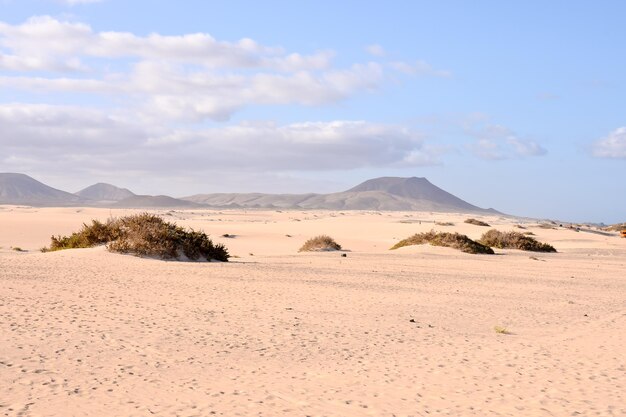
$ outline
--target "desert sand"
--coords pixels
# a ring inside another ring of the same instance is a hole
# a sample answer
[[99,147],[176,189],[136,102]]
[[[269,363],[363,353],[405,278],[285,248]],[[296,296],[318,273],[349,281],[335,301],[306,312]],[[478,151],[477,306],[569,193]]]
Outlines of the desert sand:
[[[125,210],[0,206],[0,415],[9,416],[513,416],[626,416],[626,240],[613,235],[536,227],[536,220],[523,223],[538,239],[556,246],[557,254],[535,254],[513,250],[496,250],[497,255],[469,255],[448,248],[417,246],[388,250],[399,239],[430,229],[460,232],[477,239],[487,228],[462,223],[468,215],[425,212],[233,211],[191,210],[155,211],[169,220],[207,232],[216,241],[226,244],[234,258],[228,263],[169,262],[110,253],[104,247],[40,253],[52,234],[67,234],[78,229],[82,222],[133,213]],[[348,252],[297,253],[305,239],[323,233],[332,235]],[[501,230],[510,230],[521,220],[496,216],[475,216]],[[506,327],[510,334],[497,334],[494,326]],[[437,226],[434,221],[452,221],[455,226]]]

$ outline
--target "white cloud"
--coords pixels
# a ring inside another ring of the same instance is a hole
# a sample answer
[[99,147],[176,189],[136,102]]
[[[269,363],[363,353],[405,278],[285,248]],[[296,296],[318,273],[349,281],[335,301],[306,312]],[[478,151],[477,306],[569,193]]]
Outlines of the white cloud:
[[483,159],[494,160],[505,159],[506,157],[500,146],[496,141],[487,139],[478,139],[475,143],[469,146],[475,155]]
[[[386,81],[383,66],[375,62],[352,65],[346,68],[331,68],[331,62],[335,53],[331,51],[319,51],[312,54],[289,53],[278,47],[268,47],[246,38],[233,42],[219,41],[205,33],[165,36],[158,34],[142,36],[124,32],[95,32],[90,26],[83,23],[61,21],[48,16],[30,18],[19,26],[0,22],[0,68],[18,72],[18,75],[0,75],[0,87],[38,92],[87,93],[102,95],[126,95],[135,110],[149,116],[196,122],[208,119],[219,121],[227,120],[235,112],[245,106],[264,105],[291,105],[318,106],[337,102],[364,91],[374,91]],[[49,71],[67,72],[66,76],[50,77]],[[46,71],[45,75],[29,76],[28,71]]]
[[[0,68],[18,73],[0,76],[0,88],[52,93],[86,93],[116,97],[118,101],[125,101],[144,116],[196,122],[205,120],[224,121],[242,107],[264,105],[289,105],[318,106],[339,102],[362,92],[371,92],[381,87],[388,78],[386,71],[394,67],[404,72],[434,76],[446,76],[447,72],[436,70],[422,60],[412,64],[386,66],[378,62],[356,63],[344,68],[332,67],[334,52],[327,50],[306,54],[285,51],[282,47],[266,46],[247,38],[232,42],[220,41],[205,33],[195,33],[176,36],[166,36],[155,33],[145,36],[124,32],[97,32],[85,23],[63,21],[47,16],[38,16],[16,25],[0,22]],[[51,77],[49,72],[63,72],[63,76]]]
[[98,110],[67,106],[58,106],[34,104],[18,104],[0,104],[0,129],[3,133],[0,143],[7,150],[22,151],[25,155],[29,152],[41,152],[43,156],[52,155],[56,152],[60,154],[72,149],[85,152],[96,153],[104,149],[136,144],[150,135],[160,131],[151,126],[145,127],[127,121],[122,115],[108,114]]
[[176,131],[168,135],[149,142],[152,147],[167,149],[171,147],[179,151],[184,148],[189,157],[186,161],[186,165],[195,160],[199,167],[209,165],[240,170],[309,170],[352,169],[368,167],[382,167],[433,164],[435,158],[424,150],[420,135],[398,126],[375,124],[362,121],[334,121],[332,122],[310,122],[276,126],[271,124],[259,125],[244,125],[198,131]]
[[29,71],[46,69],[57,72],[84,71],[88,69],[81,63],[80,59],[74,58],[70,58],[63,60],[53,59],[43,56],[22,56],[2,54],[0,51],[0,67],[10,71]]
[[333,51],[320,51],[310,55],[287,53],[281,48],[264,46],[249,38],[244,38],[235,42],[218,41],[207,33],[196,33],[177,36],[166,36],[155,33],[145,36],[139,36],[126,32],[94,32],[90,26],[83,23],[60,21],[49,16],[31,17],[21,25],[12,25],[0,22],[0,46],[25,60],[38,60],[40,67],[31,69],[58,70],[64,66],[54,62],[90,57],[115,59],[125,58],[174,61],[202,65],[208,68],[266,68],[284,71],[315,70],[327,68],[333,56]]
[[89,26],[81,23],[62,22],[47,16],[29,18],[25,23],[18,25],[11,25],[0,21],[0,46],[13,51],[16,55],[27,56],[52,56],[59,55],[66,56],[71,55],[86,47],[93,34]]
[[516,155],[521,156],[536,156],[545,155],[547,152],[541,145],[534,141],[530,140],[525,140],[518,137],[514,135],[511,135],[506,138],[508,144],[512,147]]
[[304,71],[286,74],[274,73],[236,74],[227,75],[202,72],[192,72],[162,64],[145,62],[137,65],[129,81],[125,86],[132,93],[145,94],[146,100],[142,112],[177,120],[197,121],[207,118],[218,121],[226,120],[236,111],[245,106],[257,105],[296,104],[308,106],[329,104],[349,97],[359,92],[377,88],[384,80],[378,64],[356,65],[346,70],[336,70],[319,73]]
[[368,53],[374,56],[379,57],[383,57],[387,54],[386,53],[385,49],[380,45],[376,44],[373,44],[369,45],[365,48]]
[[607,137],[606,137],[594,143],[593,148],[593,155],[602,158],[607,158],[626,159],[626,127],[621,127],[611,132]]
[[59,78],[29,77],[23,76],[0,76],[0,87],[7,89],[13,89],[26,90],[35,92],[90,93],[104,94],[105,93],[120,93],[125,91],[124,87],[118,83],[94,79],[70,78],[65,77]]
[[278,105],[297,104],[307,106],[323,105],[340,101],[360,92],[375,90],[384,82],[384,76],[381,66],[375,63],[357,64],[347,69],[318,72],[302,71],[284,74],[261,72],[249,74],[226,74],[200,70],[189,70],[184,67],[155,62],[143,61],[134,66],[129,74],[111,76],[104,80],[80,78],[0,77],[0,87],[25,89],[35,92],[64,92],[107,94],[127,94],[142,102],[138,111],[161,118],[165,117],[173,120],[200,121],[207,118],[217,121],[227,120],[236,111],[245,106],[260,105]]
[[89,173],[110,171],[149,174],[165,174],[193,176],[208,171],[232,172],[251,171],[279,172],[309,170],[341,170],[374,167],[395,167],[427,165],[437,163],[439,153],[425,146],[421,135],[403,127],[359,121],[310,122],[279,125],[272,123],[248,123],[230,126],[198,129],[176,129],[161,125],[147,125],[122,114],[108,114],[101,111],[64,106],[8,104],[0,106],[0,148],[3,152],[1,163],[6,169],[21,171],[32,170],[60,173],[67,170],[78,173]]
[[466,133],[476,138],[475,142],[469,146],[475,155],[483,159],[497,160],[518,157],[528,157],[545,155],[548,151],[535,141],[522,138],[509,129],[501,125],[485,124],[478,126],[474,126],[471,121],[469,126],[466,127]]
[[190,178],[199,173],[264,171],[271,175],[306,170],[341,170],[428,165],[438,163],[441,150],[424,145],[421,135],[399,126],[361,121],[308,122],[277,125],[270,123],[252,123],[214,127],[209,121],[223,122],[244,107],[285,105],[324,106],[379,89],[388,80],[389,65],[374,61],[338,67],[333,65],[334,51],[322,50],[308,54],[265,45],[246,38],[233,42],[220,41],[205,33],[165,36],[156,33],[144,36],[123,32],[97,32],[84,23],[63,21],[43,15],[15,25],[0,22],[0,90],[29,91],[29,98],[65,103],[94,101],[101,107],[13,103],[0,105],[0,164],[6,170],[68,174],[117,172],[132,175],[175,175]]

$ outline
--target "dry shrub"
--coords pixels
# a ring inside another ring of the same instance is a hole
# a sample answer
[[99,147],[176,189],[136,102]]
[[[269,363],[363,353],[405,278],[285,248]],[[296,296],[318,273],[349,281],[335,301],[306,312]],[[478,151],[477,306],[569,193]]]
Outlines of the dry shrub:
[[449,247],[460,250],[465,253],[478,254],[494,254],[493,250],[489,247],[475,241],[464,235],[458,233],[438,232],[432,230],[429,232],[416,234],[397,243],[391,249],[397,249],[401,247],[413,245],[419,245],[429,243],[434,246],[438,246]]
[[108,243],[116,239],[120,236],[120,231],[115,219],[109,219],[105,224],[97,220],[93,220],[91,225],[84,223],[80,231],[72,233],[70,236],[52,236],[50,247],[43,250],[46,251],[54,251],[64,249],[83,248],[87,248]]
[[299,250],[299,252],[318,251],[329,251],[342,250],[341,246],[335,240],[329,236],[325,235],[320,235],[313,238],[307,240],[304,244]]
[[94,219],[91,225],[84,224],[81,230],[68,236],[52,236],[50,248],[44,248],[44,251],[51,251],[74,248],[86,248],[106,244],[109,251],[133,254],[139,256],[149,256],[164,259],[181,259],[185,257],[191,260],[205,259],[210,260],[227,261],[229,256],[226,248],[220,244],[214,245],[205,233],[192,230],[187,230],[172,223],[166,222],[158,216],[147,213],[143,213],[115,219],[109,219],[105,224]]
[[619,223],[615,224],[602,228],[602,230],[609,231],[617,231],[626,230],[626,223]]
[[504,249],[518,249],[526,251],[543,252],[556,252],[556,249],[552,246],[548,244],[539,242],[535,239],[522,233],[512,231],[508,232],[502,232],[495,229],[491,229],[485,233],[478,242],[488,246]]
[[509,335],[511,333],[507,328],[500,326],[494,326],[494,331],[499,334]]
[[471,224],[479,226],[487,227],[491,226],[487,223],[473,218],[469,218],[464,221],[464,223],[466,223]]
[[435,222],[435,225],[442,226],[454,226],[454,223],[452,222],[447,221],[445,222]]

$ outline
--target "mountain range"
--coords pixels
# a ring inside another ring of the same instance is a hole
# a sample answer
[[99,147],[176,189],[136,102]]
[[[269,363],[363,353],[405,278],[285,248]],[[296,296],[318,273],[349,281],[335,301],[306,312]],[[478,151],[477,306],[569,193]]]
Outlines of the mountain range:
[[110,184],[102,183],[97,183],[75,193],[78,196],[84,199],[89,200],[101,201],[116,202],[135,196],[135,194],[126,188],[120,188]]
[[21,204],[39,206],[70,206],[80,204],[82,197],[70,193],[53,188],[35,180],[27,175],[14,173],[0,173],[0,204]]
[[187,208],[194,207],[239,208],[300,209],[362,210],[417,211],[454,212],[494,214],[499,212],[493,209],[484,209],[473,205],[432,184],[425,178],[382,177],[368,180],[346,191],[327,194],[273,194],[251,193],[225,193],[199,194],[181,198],[175,198],[163,195],[154,196],[146,195],[137,195],[127,189],[104,183],[95,184],[75,193],[65,192],[46,185],[24,174],[10,173],[0,173],[0,204],[11,204],[41,206],[92,206],[118,208]]

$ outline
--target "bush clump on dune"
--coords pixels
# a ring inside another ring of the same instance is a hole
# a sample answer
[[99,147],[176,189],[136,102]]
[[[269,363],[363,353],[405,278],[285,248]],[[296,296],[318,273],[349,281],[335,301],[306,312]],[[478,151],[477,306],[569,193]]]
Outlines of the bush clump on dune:
[[79,232],[75,232],[68,236],[52,236],[50,247],[42,251],[53,251],[65,249],[86,248],[97,246],[116,240],[120,235],[120,230],[116,223],[118,221],[110,219],[105,224],[97,220],[93,220],[91,225],[84,224]]
[[445,221],[441,222],[437,221],[435,221],[435,225],[442,226],[454,226],[454,224],[453,222]]
[[471,224],[479,226],[487,227],[491,226],[487,223],[473,218],[469,218],[464,221],[464,223],[466,223]]
[[617,231],[626,230],[626,222],[624,223],[619,223],[604,227],[603,230],[608,231]]
[[411,245],[419,245],[428,243],[434,246],[450,247],[466,253],[475,254],[494,254],[493,250],[489,247],[475,241],[464,235],[458,233],[438,232],[432,230],[429,232],[416,234],[406,239],[400,241],[390,249],[392,250]]
[[325,235],[320,235],[313,238],[307,240],[304,244],[299,250],[299,252],[320,251],[330,251],[341,250],[342,248],[334,239],[329,236]]
[[548,244],[539,242],[535,239],[527,235],[517,232],[512,231],[506,232],[502,232],[495,229],[491,229],[485,233],[478,242],[488,246],[503,249],[517,249],[526,251],[543,252],[556,252],[556,249],[552,246]]
[[68,236],[52,236],[50,247],[42,250],[49,251],[76,248],[87,248],[105,244],[110,251],[166,259],[183,259],[196,260],[201,259],[223,261],[227,261],[229,257],[227,249],[221,244],[214,245],[205,233],[192,230],[187,230],[172,223],[167,222],[158,216],[147,213],[143,213],[114,219],[110,219],[105,223],[93,219],[91,225],[84,224],[81,230]]

